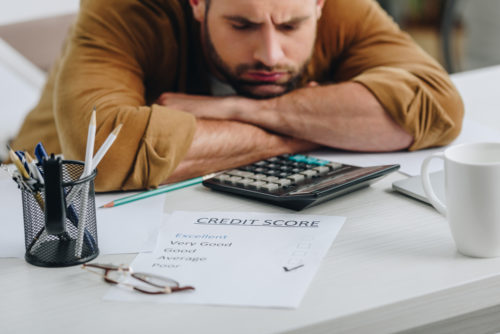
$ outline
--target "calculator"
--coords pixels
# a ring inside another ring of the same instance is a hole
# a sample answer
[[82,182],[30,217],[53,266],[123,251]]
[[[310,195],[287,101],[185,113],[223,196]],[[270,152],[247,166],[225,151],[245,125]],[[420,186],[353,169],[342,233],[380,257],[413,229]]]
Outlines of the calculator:
[[304,209],[369,185],[375,180],[391,172],[398,170],[400,166],[396,164],[365,167],[360,167],[339,163],[304,155],[281,155],[238,168],[222,172],[209,179],[203,181],[203,185],[214,190],[226,192],[251,198],[298,211]]

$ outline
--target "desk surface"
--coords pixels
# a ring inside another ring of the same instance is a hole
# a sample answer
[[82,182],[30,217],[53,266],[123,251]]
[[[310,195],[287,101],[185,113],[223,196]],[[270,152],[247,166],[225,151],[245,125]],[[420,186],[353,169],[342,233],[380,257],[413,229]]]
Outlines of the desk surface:
[[[473,259],[460,255],[456,251],[445,219],[429,206],[391,191],[392,182],[405,176],[393,174],[370,187],[307,210],[302,213],[347,216],[347,221],[327,255],[299,308],[295,310],[220,307],[187,305],[166,305],[106,302],[101,299],[108,287],[97,278],[89,275],[77,267],[48,269],[31,266],[21,259],[0,259],[0,333],[64,333],[120,332],[175,333],[355,333],[392,332],[410,330],[418,331],[449,332],[453,331],[481,333],[500,329],[500,259]],[[236,211],[291,212],[285,209],[209,191],[200,185],[166,194],[165,212],[177,210],[217,210]],[[474,119],[487,124],[496,102],[496,95],[486,96],[488,91],[469,84],[475,82],[493,82],[494,77],[500,78],[500,68],[493,68],[487,71],[459,75],[454,77],[458,87],[469,87],[463,95],[469,112],[474,115]],[[100,256],[99,262],[130,263],[135,255]],[[483,102],[479,108],[469,104],[475,99]],[[487,109],[483,103],[487,97],[492,102]]]

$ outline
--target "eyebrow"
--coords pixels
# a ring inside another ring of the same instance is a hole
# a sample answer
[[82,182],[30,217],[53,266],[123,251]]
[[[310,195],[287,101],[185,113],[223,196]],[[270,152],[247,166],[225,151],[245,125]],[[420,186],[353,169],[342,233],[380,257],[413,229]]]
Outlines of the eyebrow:
[[[258,26],[262,24],[263,23],[260,23],[254,22],[242,16],[236,15],[224,15],[223,18],[230,21],[237,22],[242,24],[246,24]],[[310,16],[299,16],[301,17],[296,17],[291,19],[287,21],[276,24],[273,22],[274,24],[279,26],[282,25],[293,25],[298,24],[310,18]]]

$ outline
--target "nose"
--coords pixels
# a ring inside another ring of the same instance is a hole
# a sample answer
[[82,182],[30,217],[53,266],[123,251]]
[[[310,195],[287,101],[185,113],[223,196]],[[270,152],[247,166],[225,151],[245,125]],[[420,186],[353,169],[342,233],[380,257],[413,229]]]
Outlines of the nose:
[[272,27],[265,27],[259,37],[259,39],[257,42],[257,46],[254,53],[254,59],[270,67],[275,66],[281,61],[284,56],[284,52],[283,49],[278,32]]

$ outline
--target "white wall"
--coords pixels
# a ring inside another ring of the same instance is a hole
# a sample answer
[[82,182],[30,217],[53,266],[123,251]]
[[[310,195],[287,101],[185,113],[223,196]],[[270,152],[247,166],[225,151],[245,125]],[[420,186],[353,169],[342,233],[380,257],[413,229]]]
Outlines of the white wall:
[[500,22],[499,18],[500,12],[500,0],[462,0],[459,9],[459,13],[463,16],[465,27],[464,53],[463,70],[468,70],[500,64]]
[[77,12],[80,0],[0,0],[0,25],[9,24],[21,21],[25,21],[33,19],[42,18],[58,15],[67,14]]
[[[37,102],[44,80],[45,74],[29,62],[21,55],[0,39],[0,99],[2,103],[0,129],[0,161],[6,157],[5,143],[16,133],[25,115]],[[0,26],[9,24],[67,14],[76,13],[79,7],[79,0],[0,0]]]

